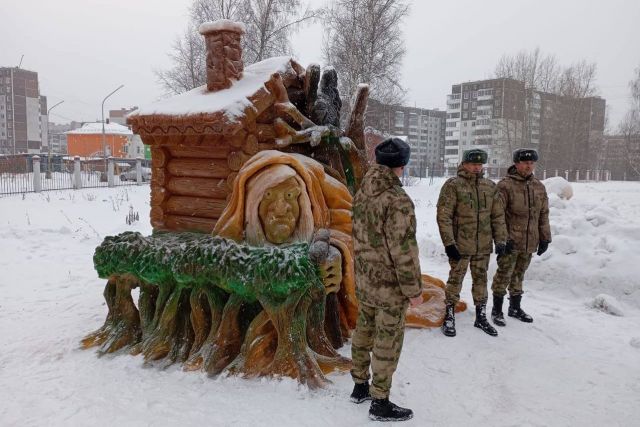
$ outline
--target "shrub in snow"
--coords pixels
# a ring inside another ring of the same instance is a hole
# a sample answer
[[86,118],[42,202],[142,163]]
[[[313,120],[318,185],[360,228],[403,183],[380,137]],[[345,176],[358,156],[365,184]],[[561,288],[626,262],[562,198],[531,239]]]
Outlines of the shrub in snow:
[[571,199],[573,195],[573,189],[571,185],[568,181],[561,177],[552,177],[542,181],[546,188],[548,193],[556,194],[559,198],[567,200]]
[[622,310],[618,301],[613,297],[609,295],[605,294],[600,294],[593,299],[589,305],[591,307],[612,315],[619,316],[624,316],[624,312]]

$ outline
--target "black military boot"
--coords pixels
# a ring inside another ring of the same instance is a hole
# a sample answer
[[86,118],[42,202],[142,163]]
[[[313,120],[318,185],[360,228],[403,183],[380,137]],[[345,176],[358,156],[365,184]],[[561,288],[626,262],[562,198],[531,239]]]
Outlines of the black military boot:
[[493,295],[493,304],[491,313],[491,317],[494,324],[503,327],[507,325],[504,319],[504,315],[502,309],[504,297],[502,296]]
[[351,401],[358,404],[363,402],[367,400],[371,400],[372,399],[370,395],[369,388],[369,382],[365,383],[356,383],[350,398]]
[[508,311],[508,316],[513,317],[522,321],[522,322],[529,323],[533,323],[533,318],[523,311],[520,306],[522,297],[522,295],[515,296],[510,296],[509,301],[510,301]]
[[387,399],[374,399],[371,404],[369,411],[369,419],[377,421],[402,421],[411,419],[413,416],[413,412],[411,409],[399,407]]
[[476,305],[476,320],[475,318],[474,326],[482,330],[486,333],[492,336],[497,336],[498,334],[495,328],[494,329],[487,320],[486,315],[486,304]]
[[453,304],[447,304],[445,310],[445,316],[444,321],[442,327],[442,331],[445,336],[453,337],[456,336],[455,321],[455,309]]

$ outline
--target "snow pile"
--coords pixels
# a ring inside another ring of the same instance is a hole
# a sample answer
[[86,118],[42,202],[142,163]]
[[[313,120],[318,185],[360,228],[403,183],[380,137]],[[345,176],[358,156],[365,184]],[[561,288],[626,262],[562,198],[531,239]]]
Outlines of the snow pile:
[[620,303],[613,297],[609,295],[605,294],[600,294],[593,299],[589,305],[591,307],[609,314],[616,316],[624,316],[624,313],[620,306]]
[[565,283],[563,288],[574,295],[589,299],[603,293],[610,295],[624,302],[640,307],[640,277],[637,260],[640,253],[640,229],[637,218],[640,213],[640,188],[637,184],[620,182],[608,182],[595,184],[580,184],[572,200],[563,200],[554,194],[550,194],[550,218],[553,240],[547,253],[539,258],[535,255],[526,278],[540,281],[543,289],[551,288],[551,283]]
[[573,189],[571,185],[568,181],[561,177],[552,177],[542,181],[546,188],[548,194],[556,194],[559,198],[567,200],[571,199],[573,196]]
[[[534,254],[531,265],[527,272],[525,288],[559,292],[573,299],[578,298],[587,303],[600,294],[610,295],[623,303],[640,307],[640,272],[637,260],[640,253],[640,228],[637,221],[640,216],[640,187],[638,183],[620,182],[582,183],[574,185],[575,195],[569,200],[560,198],[554,191],[564,188],[561,178],[552,178],[549,198],[552,241],[547,252],[540,257]],[[406,188],[416,204],[418,223],[418,243],[426,273],[447,280],[448,267],[436,223],[436,204],[443,179],[438,178],[429,186],[429,179],[423,179],[414,186]],[[495,266],[495,260],[492,256],[489,278],[489,287]]]
[[[80,338],[103,325],[107,311],[102,293],[106,281],[97,278],[91,257],[105,236],[133,230],[149,236],[149,186],[135,186],[8,196],[0,198],[0,385],[0,426],[119,426],[232,425],[287,426],[368,425],[368,404],[355,405],[347,399],[354,385],[348,373],[329,373],[332,383],[327,390],[311,391],[289,379],[246,379],[224,375],[212,379],[200,372],[183,372],[177,365],[164,369],[145,366],[142,357],[123,354],[98,358],[95,352],[78,350]],[[631,303],[639,286],[637,261],[640,248],[640,183],[575,183],[575,196],[569,202],[553,195],[552,222],[554,240],[547,254],[535,256],[525,279],[524,309],[535,318],[533,325],[507,318],[508,325],[493,339],[473,326],[473,309],[456,315],[458,338],[445,338],[439,330],[407,330],[401,358],[393,380],[391,400],[416,412],[409,425],[492,426],[535,425],[566,426],[637,425],[640,418],[639,392],[640,376],[640,310]],[[435,224],[436,201],[443,179],[423,179],[415,186],[406,189],[415,201],[422,271],[446,280],[449,268]],[[607,315],[584,305],[601,293],[616,298],[624,308],[625,317]],[[461,297],[470,303],[471,279],[467,273]],[[130,208],[140,213],[140,220],[128,226],[125,220]],[[495,270],[494,255],[488,277],[490,281]],[[349,356],[349,344],[339,351]],[[465,396],[463,402],[450,396]]]

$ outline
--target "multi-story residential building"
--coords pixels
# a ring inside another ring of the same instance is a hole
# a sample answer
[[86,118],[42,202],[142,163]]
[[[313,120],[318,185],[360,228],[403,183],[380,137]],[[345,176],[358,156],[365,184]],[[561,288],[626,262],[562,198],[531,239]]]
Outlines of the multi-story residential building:
[[604,134],[606,101],[598,97],[570,98],[542,92],[537,92],[541,100],[540,127],[540,146],[542,157],[539,164],[548,170],[559,170],[561,174],[566,170],[590,170],[601,169],[605,154]]
[[126,118],[127,114],[128,114],[139,108],[136,106],[129,108],[122,108],[118,110],[109,110],[109,119],[111,123],[116,123],[127,127]]
[[524,83],[509,78],[500,78],[453,85],[451,93],[447,97],[446,127],[444,161],[447,168],[455,168],[460,162],[465,149],[479,148],[489,152],[489,166],[500,167],[509,163],[512,150],[521,146],[524,133],[525,115],[525,92]]
[[606,135],[604,138],[604,158],[601,169],[609,171],[611,180],[640,180],[640,135]]
[[508,78],[500,78],[453,85],[451,93],[447,97],[447,116],[445,140],[445,167],[452,168],[458,165],[465,150],[479,148],[489,152],[489,172],[495,174],[511,164],[512,151],[523,146],[538,149],[541,154],[539,168],[567,170],[596,168],[602,157],[602,138],[604,127],[605,100],[598,97],[572,98],[526,89],[523,82]]
[[67,137],[66,132],[80,128],[83,124],[79,122],[73,121],[67,124],[60,124],[48,123],[48,137],[49,145],[52,154],[67,154]]
[[383,104],[374,100],[369,100],[366,117],[366,125],[376,129],[384,134],[407,137],[407,141],[412,148],[411,160],[408,166],[408,171],[411,175],[424,177],[429,173],[441,174],[443,167],[445,120],[446,115],[445,111],[403,106],[395,106]]
[[47,142],[46,116],[47,110],[46,97],[40,96],[37,73],[15,67],[0,67],[0,153],[8,154],[25,153],[39,153],[44,145],[46,148]]

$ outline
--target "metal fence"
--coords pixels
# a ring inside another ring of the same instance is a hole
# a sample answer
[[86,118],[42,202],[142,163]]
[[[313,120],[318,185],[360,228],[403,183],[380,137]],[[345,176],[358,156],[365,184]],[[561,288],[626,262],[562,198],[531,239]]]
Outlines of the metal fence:
[[128,185],[136,185],[148,182],[150,177],[150,161],[143,159],[122,159],[118,158],[98,159],[91,158],[83,159],[57,155],[24,155],[0,156],[0,194],[11,194],[69,189],[108,187]]

